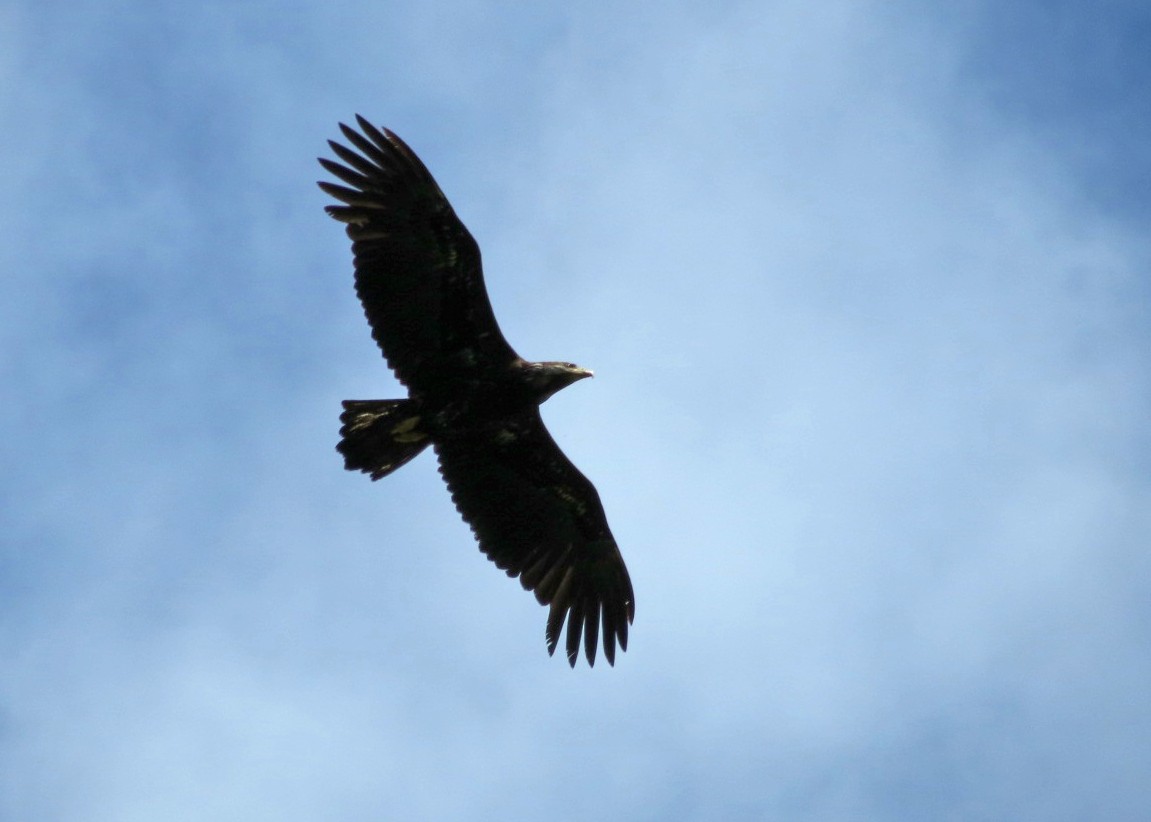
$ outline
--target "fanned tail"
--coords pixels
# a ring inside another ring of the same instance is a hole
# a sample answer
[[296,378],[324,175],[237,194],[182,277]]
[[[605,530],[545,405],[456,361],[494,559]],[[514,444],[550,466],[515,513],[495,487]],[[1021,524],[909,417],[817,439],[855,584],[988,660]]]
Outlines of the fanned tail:
[[357,470],[370,474],[372,480],[377,480],[401,467],[420,453],[432,441],[420,428],[420,404],[410,399],[398,400],[347,400],[342,403],[344,410],[340,418],[343,425],[340,432],[342,438],[336,449],[344,456],[346,470]]

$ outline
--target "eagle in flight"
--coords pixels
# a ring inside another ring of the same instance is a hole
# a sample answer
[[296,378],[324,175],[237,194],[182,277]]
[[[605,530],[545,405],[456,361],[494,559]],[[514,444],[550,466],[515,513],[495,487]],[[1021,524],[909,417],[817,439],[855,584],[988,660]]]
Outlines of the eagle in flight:
[[341,204],[326,206],[327,214],[345,224],[354,255],[355,287],[375,339],[394,374],[409,392],[407,399],[343,401],[340,450],[348,470],[363,471],[376,480],[399,468],[431,444],[453,501],[488,557],[550,608],[545,633],[549,654],[554,654],[566,621],[566,655],[573,668],[582,643],[589,666],[594,664],[600,637],[608,664],[614,664],[616,646],[626,650],[629,625],[634,619],[634,597],[629,575],[594,486],[559,449],[542,421],[539,406],[555,392],[593,373],[568,362],[529,362],[517,355],[498,328],[484,284],[479,248],[420,159],[398,136],[357,116],[359,131],[340,123],[340,130],[353,149],[331,140],[328,145],[342,164],[322,158],[319,163],[346,186],[321,181],[318,186]]

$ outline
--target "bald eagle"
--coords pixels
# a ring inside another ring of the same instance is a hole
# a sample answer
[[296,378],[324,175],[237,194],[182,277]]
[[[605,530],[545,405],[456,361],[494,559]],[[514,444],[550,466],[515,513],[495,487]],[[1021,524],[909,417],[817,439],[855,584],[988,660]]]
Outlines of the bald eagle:
[[594,486],[559,449],[541,419],[539,406],[559,390],[593,374],[569,362],[529,362],[517,355],[500,332],[484,285],[479,248],[420,159],[400,138],[357,115],[359,131],[341,123],[340,129],[351,147],[328,141],[340,163],[320,158],[319,163],[346,186],[320,181],[321,189],[341,203],[325,207],[328,215],[345,224],[354,255],[355,287],[374,337],[392,371],[409,392],[406,399],[344,401],[338,449],[348,470],[363,471],[375,481],[398,469],[431,444],[455,506],[471,528],[482,552],[550,608],[544,633],[549,654],[554,654],[566,621],[566,656],[574,668],[581,642],[589,665],[593,665],[601,636],[605,659],[614,666],[616,644],[626,651],[629,624],[634,620],[634,597],[630,578]]

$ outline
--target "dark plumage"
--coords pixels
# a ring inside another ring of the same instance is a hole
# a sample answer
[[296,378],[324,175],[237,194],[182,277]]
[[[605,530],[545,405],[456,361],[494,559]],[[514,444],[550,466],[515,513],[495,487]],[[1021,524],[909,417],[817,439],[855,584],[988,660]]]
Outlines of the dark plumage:
[[614,664],[616,645],[626,651],[628,628],[634,617],[634,597],[629,576],[595,489],[555,444],[539,415],[539,405],[559,390],[592,373],[567,362],[525,362],[506,342],[495,320],[484,285],[479,248],[420,159],[393,132],[379,130],[357,115],[360,131],[339,125],[351,147],[329,142],[340,163],[320,158],[321,165],[346,185],[319,182],[320,188],[342,203],[325,208],[332,217],[346,224],[355,259],[355,286],[374,336],[392,370],[409,391],[407,400],[345,400],[339,448],[347,469],[368,472],[374,481],[390,473],[432,444],[453,500],[487,556],[550,608],[546,631],[549,654],[555,651],[566,619],[566,656],[573,667],[582,641],[589,665],[594,663],[600,638],[609,664]]

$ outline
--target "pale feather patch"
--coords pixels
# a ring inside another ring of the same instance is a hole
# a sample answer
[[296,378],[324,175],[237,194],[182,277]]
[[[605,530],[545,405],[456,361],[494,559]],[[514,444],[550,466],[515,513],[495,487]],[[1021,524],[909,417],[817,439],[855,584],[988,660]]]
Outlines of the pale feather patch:
[[407,419],[396,425],[390,432],[396,442],[403,443],[408,443],[417,442],[427,438],[426,434],[422,432],[414,431],[420,420],[420,416],[415,416]]
[[587,507],[583,500],[568,487],[556,485],[552,487],[553,493],[572,507],[577,513],[582,514],[586,512]]

